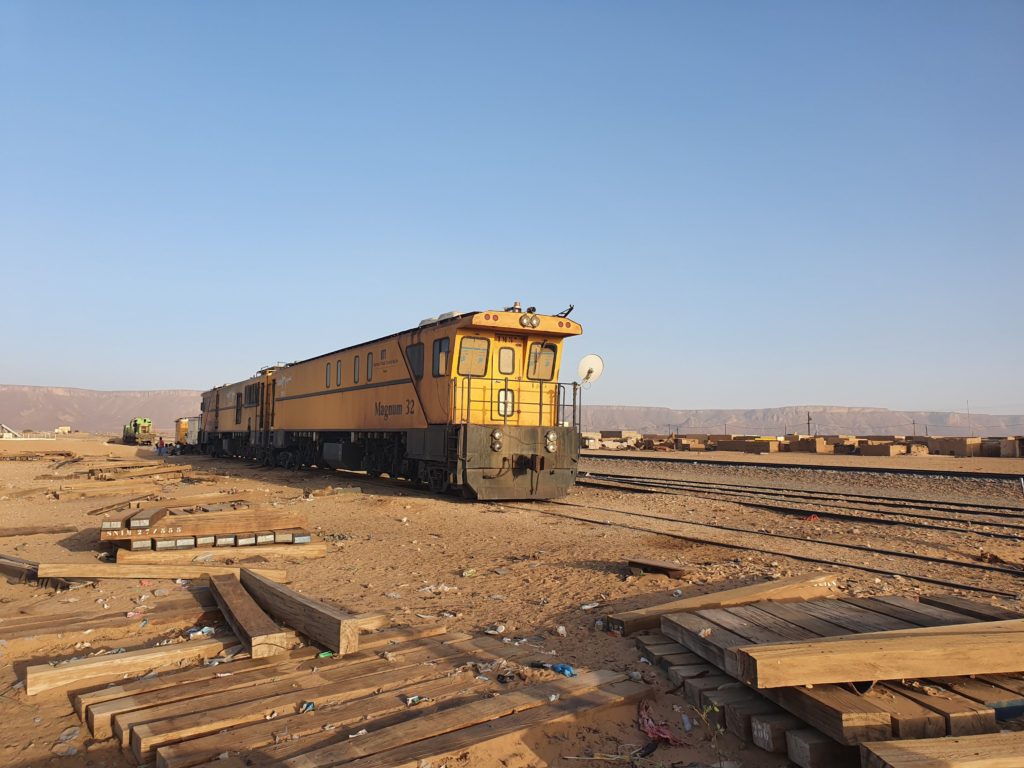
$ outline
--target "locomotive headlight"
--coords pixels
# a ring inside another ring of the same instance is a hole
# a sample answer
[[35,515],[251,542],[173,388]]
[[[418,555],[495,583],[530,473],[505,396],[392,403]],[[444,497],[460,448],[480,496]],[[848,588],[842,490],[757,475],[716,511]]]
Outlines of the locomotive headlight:
[[529,323],[532,328],[537,328],[540,324],[541,321],[539,316],[535,315],[530,318]]
[[546,451],[550,453],[554,453],[557,449],[557,445],[551,442],[547,442],[545,447]]
[[556,442],[558,435],[554,430],[550,430],[546,433],[545,438],[547,442]]
[[520,324],[524,327],[529,327],[531,322],[530,316],[525,314],[520,317]]
[[494,429],[491,433],[492,441],[501,441],[503,437],[503,432],[499,429]]
[[500,440],[493,440],[491,444],[491,449],[496,452],[500,452],[502,448],[502,444]]

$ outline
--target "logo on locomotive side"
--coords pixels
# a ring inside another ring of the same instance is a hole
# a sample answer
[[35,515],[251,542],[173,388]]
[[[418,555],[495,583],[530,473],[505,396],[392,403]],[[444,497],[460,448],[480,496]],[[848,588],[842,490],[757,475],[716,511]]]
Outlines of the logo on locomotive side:
[[374,407],[376,416],[381,417],[386,421],[391,416],[397,416],[402,415],[406,408],[401,404],[386,404],[376,401]]

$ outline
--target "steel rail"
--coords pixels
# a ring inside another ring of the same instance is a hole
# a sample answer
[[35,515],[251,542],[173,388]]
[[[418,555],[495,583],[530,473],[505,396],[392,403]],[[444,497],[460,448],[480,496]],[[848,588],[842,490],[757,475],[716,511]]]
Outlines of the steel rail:
[[[774,500],[781,496],[796,503],[829,508],[861,511],[882,515],[890,514],[907,517],[945,522],[958,522],[968,525],[986,525],[1024,531],[1024,516],[1010,515],[1001,515],[988,511],[956,510],[944,510],[950,515],[963,515],[981,517],[982,519],[962,518],[911,510],[924,508],[908,507],[906,511],[901,507],[880,510],[862,506],[822,501],[809,493],[805,499],[798,493],[777,494],[770,491],[736,491],[729,489],[719,490],[712,485],[704,486],[692,486],[681,483],[657,483],[645,478],[623,478],[600,475],[590,475],[586,478],[577,480],[578,485],[604,487],[601,483],[619,483],[633,489],[664,492],[671,491],[684,495],[700,494],[719,500],[743,504],[745,499],[765,497]],[[1019,522],[1008,522],[992,518],[1010,518]],[[759,501],[758,506],[765,505]]]
[[[537,505],[526,507],[507,505],[513,508],[594,524],[640,531],[714,546],[760,552],[802,561],[843,567],[877,574],[892,575],[953,588],[971,590],[1009,598],[1018,598],[1018,593],[999,590],[901,571],[839,561],[829,558],[819,558],[760,546],[755,548],[734,542],[717,540],[652,528],[634,524],[597,520],[591,518],[544,509]],[[821,542],[794,537],[699,523],[690,523],[642,513],[627,512],[619,510],[601,510],[618,514],[654,519],[661,522],[691,525],[777,538],[791,539],[805,544],[818,543],[845,549],[864,549],[877,554],[888,554],[887,550],[872,549],[843,543]],[[943,565],[984,570],[1004,570],[996,567],[917,555],[917,559],[929,560]],[[551,503],[572,507],[585,508],[580,505],[547,501]],[[900,557],[910,557],[905,553],[894,553]],[[1019,572],[1008,571],[1014,575],[1023,575]]]
[[[805,509],[771,504],[763,502],[739,500],[708,495],[709,500],[722,501],[744,507],[767,510],[781,514],[806,518],[813,515],[818,517],[845,520],[870,525],[906,527],[952,532],[962,534],[970,534],[1019,542],[1024,536],[1024,526],[1012,526],[1022,529],[1022,533],[1003,533],[995,531],[985,531],[947,525],[933,524],[890,518],[882,518],[816,509]],[[689,495],[694,492],[643,488],[636,486],[623,487],[586,481],[581,481],[580,485],[607,489],[612,488],[632,493],[662,493],[670,495]],[[981,524],[971,521],[962,521],[963,525]],[[877,510],[874,514],[888,514]],[[870,514],[873,510],[862,510]],[[806,502],[823,506],[815,502]]]
[[587,452],[581,452],[581,458],[601,460],[624,460],[691,464],[707,466],[731,466],[776,469],[797,469],[821,471],[850,472],[861,472],[869,474],[889,474],[931,476],[940,476],[977,479],[996,479],[1017,482],[1019,475],[1015,473],[1009,473],[957,470],[940,470],[936,469],[899,467],[883,468],[854,466],[737,461],[733,460],[715,460],[660,456],[639,456],[631,453],[628,457]]

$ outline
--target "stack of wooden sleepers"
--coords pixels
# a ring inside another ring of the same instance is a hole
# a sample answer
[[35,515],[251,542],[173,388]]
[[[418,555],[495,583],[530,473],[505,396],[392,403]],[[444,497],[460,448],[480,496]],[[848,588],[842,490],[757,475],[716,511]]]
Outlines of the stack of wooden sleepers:
[[61,480],[72,479],[71,483],[61,483],[59,487],[49,491],[53,497],[64,500],[96,497],[141,491],[156,492],[163,484],[188,480],[193,483],[201,480],[190,464],[169,464],[162,461],[107,459],[76,464],[71,471],[58,474],[43,475],[36,479]]
[[[786,753],[791,761],[804,768],[827,768],[859,764],[871,768],[985,766],[1024,765],[1024,732],[999,733],[999,721],[1024,715],[1024,616],[987,604],[952,596],[895,597],[787,599],[785,592],[801,582],[795,579],[691,598],[677,602],[660,617],[660,632],[649,631],[635,637],[643,655],[666,668],[669,678],[694,706],[705,709],[722,727],[768,751]],[[974,762],[980,755],[994,762]],[[758,590],[771,599],[759,600]]]
[[176,507],[177,502],[171,500],[155,508],[151,505],[120,518],[106,520],[101,524],[100,542],[132,551],[159,551],[216,547],[231,547],[308,544],[312,542],[304,515],[286,507],[269,506],[250,508],[242,498],[225,503],[195,507]]
[[[442,624],[390,629],[379,614],[352,615],[243,569],[241,578],[210,576],[208,588],[176,599],[175,607],[162,609],[166,617],[208,620],[217,612],[230,629],[199,640],[29,667],[25,677],[28,696],[68,694],[76,712],[97,740],[112,739],[137,762],[171,768],[213,764],[222,768],[233,765],[233,755],[244,755],[246,765],[303,766],[403,766],[462,751],[474,745],[598,709],[637,701],[647,688],[608,670],[582,671],[570,679],[524,665],[539,658],[536,650],[502,643],[492,638],[448,633]],[[39,632],[41,620],[25,619],[8,631]],[[97,627],[112,617],[82,617],[79,622]],[[208,660],[186,668],[168,669],[168,664]],[[242,650],[225,659],[225,651],[239,642]]]
[[[112,457],[85,457],[75,456],[55,464],[54,471],[37,476],[35,480],[50,481],[47,485],[34,486],[4,494],[9,498],[25,497],[37,494],[46,494],[60,500],[79,499],[130,494],[135,498],[147,498],[164,492],[175,484],[194,484],[210,479],[205,473],[197,472],[189,464],[170,464],[160,460],[123,459]],[[56,485],[51,481],[59,481]]]
[[34,461],[49,460],[65,458],[66,459],[71,458],[75,455],[71,451],[54,450],[50,451],[37,451],[10,453],[0,453],[0,461]]

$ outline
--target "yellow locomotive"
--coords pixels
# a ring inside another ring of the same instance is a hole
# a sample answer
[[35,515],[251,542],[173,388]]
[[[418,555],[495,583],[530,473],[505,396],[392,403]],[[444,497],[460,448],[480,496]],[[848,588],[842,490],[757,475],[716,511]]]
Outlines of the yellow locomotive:
[[245,457],[288,468],[315,466],[358,470],[422,483],[438,493],[453,488],[481,499],[549,498],[563,495],[575,482],[579,452],[580,384],[558,382],[563,340],[583,331],[567,314],[542,315],[516,304],[501,310],[446,314],[423,321],[415,328],[299,362],[262,370],[248,380],[211,389],[202,395],[201,448],[212,455]]

